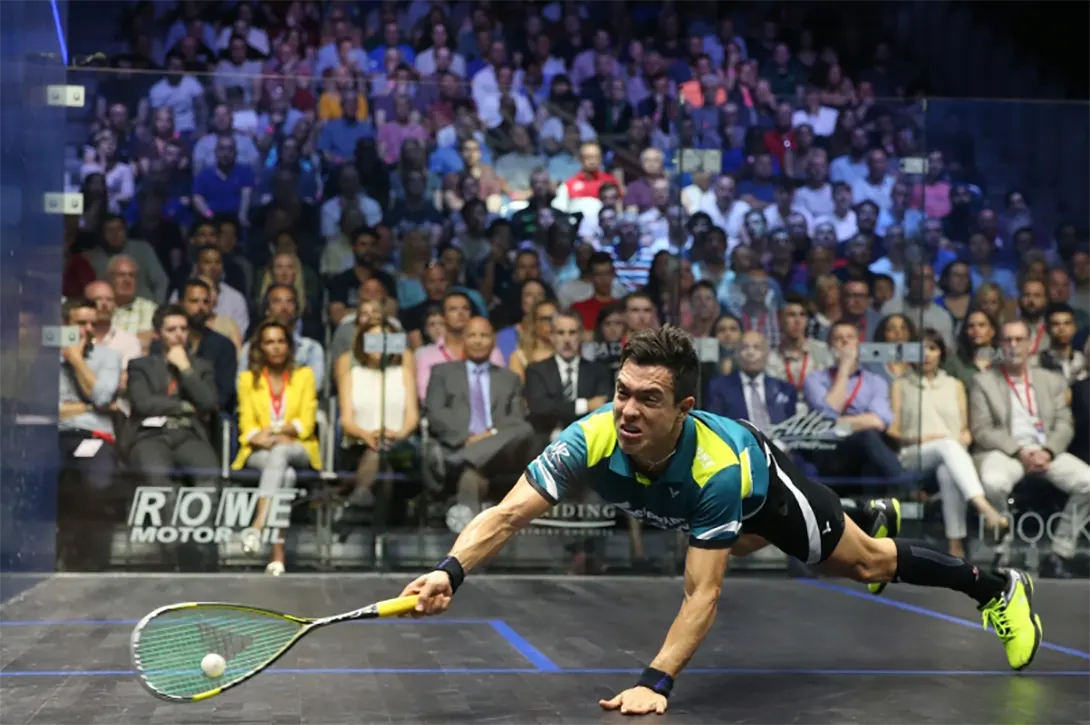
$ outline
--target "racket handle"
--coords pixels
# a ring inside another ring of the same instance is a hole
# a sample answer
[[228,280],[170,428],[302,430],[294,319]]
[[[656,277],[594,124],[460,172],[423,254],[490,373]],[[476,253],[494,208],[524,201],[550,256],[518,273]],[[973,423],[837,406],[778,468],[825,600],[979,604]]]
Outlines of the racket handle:
[[377,602],[375,606],[379,617],[391,617],[398,616],[412,612],[416,606],[419,598],[416,595],[409,596]]

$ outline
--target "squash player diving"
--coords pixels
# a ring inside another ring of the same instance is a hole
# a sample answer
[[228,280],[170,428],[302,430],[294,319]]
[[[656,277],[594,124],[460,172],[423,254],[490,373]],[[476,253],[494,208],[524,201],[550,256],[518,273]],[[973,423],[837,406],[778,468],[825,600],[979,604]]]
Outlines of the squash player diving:
[[899,583],[958,590],[977,602],[985,624],[991,625],[1004,646],[1011,667],[1018,671],[1031,663],[1042,639],[1041,621],[1032,608],[1033,583],[1026,573],[1011,569],[988,572],[922,543],[884,537],[872,538],[844,513],[837,493],[802,476],[790,459],[750,424],[694,410],[699,362],[689,335],[670,326],[634,334],[623,348],[613,403],[574,422],[533,461],[503,502],[478,514],[460,534],[448,556],[432,571],[409,583],[402,594],[420,596],[414,617],[444,613],[467,573],[494,556],[515,533],[580,486],[591,486],[601,497],[650,524],[689,532],[684,581],[684,600],[661,648],[634,685],[599,706],[626,714],[664,713],[675,680],[693,656],[715,620],[729,555],[742,556],[770,544],[826,574],[868,583]]

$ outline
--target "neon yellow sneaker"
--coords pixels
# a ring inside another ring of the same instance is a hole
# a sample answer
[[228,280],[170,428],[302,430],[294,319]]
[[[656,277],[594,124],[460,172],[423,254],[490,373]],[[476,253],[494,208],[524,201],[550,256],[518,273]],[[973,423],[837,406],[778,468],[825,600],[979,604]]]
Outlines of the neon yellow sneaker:
[[1003,594],[980,607],[985,630],[990,626],[1004,645],[1010,666],[1015,670],[1021,670],[1031,663],[1042,641],[1043,631],[1040,618],[1032,608],[1033,580],[1026,572],[1010,569],[1003,572],[1009,579],[1009,585]]
[[[895,538],[899,533],[902,519],[900,501],[895,498],[869,500],[864,507],[864,514],[871,523],[867,530],[871,537],[876,539],[885,538]],[[868,591],[877,596],[883,592],[888,583],[884,582],[867,583]]]

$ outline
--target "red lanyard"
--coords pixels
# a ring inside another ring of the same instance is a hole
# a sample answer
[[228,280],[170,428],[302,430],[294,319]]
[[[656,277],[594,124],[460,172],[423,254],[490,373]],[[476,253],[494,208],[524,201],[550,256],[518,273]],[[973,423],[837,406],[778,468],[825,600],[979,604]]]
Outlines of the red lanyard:
[[796,387],[798,391],[802,391],[808,362],[809,354],[805,353],[803,357],[797,384],[790,368],[791,361],[785,358],[785,371],[789,382]]
[[[844,403],[841,409],[841,413],[844,414],[858,395],[861,389],[863,382],[863,377],[862,372],[858,372],[859,377],[851,393]],[[830,371],[830,380],[831,382],[835,381],[835,376],[836,372],[835,369]]]
[[866,337],[866,320],[865,315],[863,319],[857,325],[858,335],[860,341],[865,341]]
[[168,387],[167,396],[173,396],[178,388],[177,379],[172,377],[169,383]]
[[751,316],[747,313],[743,313],[743,320],[745,331],[752,331],[755,329],[762,332],[764,331],[768,316],[767,312],[761,315],[758,319],[758,328],[753,328],[751,325]]
[[273,414],[275,420],[282,420],[281,412],[283,407],[287,387],[289,379],[289,374],[285,372],[282,378],[282,387],[279,396],[273,392],[272,384],[267,371],[264,371],[264,377],[269,388],[272,405]]
[[1018,400],[1020,405],[1024,407],[1031,417],[1034,416],[1033,404],[1028,374],[1024,373],[1023,376],[1024,387],[1026,395],[1026,401],[1024,404],[1017,390],[1015,383],[1004,369],[1003,374],[1008,384]]
[[1042,323],[1038,328],[1037,334],[1035,339],[1031,353],[1034,354],[1038,353],[1039,346],[1045,333],[1046,329],[1045,325]]

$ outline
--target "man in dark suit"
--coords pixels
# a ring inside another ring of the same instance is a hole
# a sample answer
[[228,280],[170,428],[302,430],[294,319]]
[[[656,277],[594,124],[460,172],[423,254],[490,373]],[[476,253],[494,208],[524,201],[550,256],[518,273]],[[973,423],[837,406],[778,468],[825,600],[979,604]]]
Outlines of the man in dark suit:
[[732,418],[748,420],[762,430],[767,430],[796,414],[797,392],[794,386],[785,381],[766,376],[764,372],[769,353],[769,343],[760,332],[752,331],[743,335],[738,353],[739,369],[730,374],[716,378],[709,383],[706,409],[710,412]]
[[[526,398],[531,423],[535,430],[534,454],[540,453],[561,430],[582,416],[604,405],[612,399],[613,371],[605,364],[581,358],[582,317],[575,312],[564,312],[554,316],[551,340],[556,353],[554,357],[529,365],[526,370]],[[604,570],[602,555],[604,546],[600,536],[573,541],[567,548],[572,557],[570,572],[581,574]],[[596,496],[592,491],[585,491],[583,496]]]
[[[235,346],[228,338],[208,328],[206,324],[211,314],[211,287],[201,279],[193,278],[187,281],[182,291],[180,304],[188,319],[188,340],[186,345],[190,358],[200,358],[210,363],[214,372],[215,383],[220,411],[231,412],[235,406],[238,356]],[[149,349],[150,354],[162,355],[163,349],[161,341],[153,341]]]
[[465,360],[440,364],[432,369],[425,398],[426,415],[433,438],[438,444],[429,450],[429,462],[443,481],[448,475],[457,476],[458,503],[470,508],[474,515],[479,511],[482,498],[488,490],[490,479],[503,474],[518,474],[529,461],[534,433],[527,417],[522,395],[522,384],[517,374],[489,362],[494,346],[494,333],[488,319],[474,316],[468,323],[464,336]]
[[127,457],[133,468],[142,473],[147,485],[171,487],[176,469],[183,469],[201,485],[214,485],[219,465],[215,450],[209,438],[208,421],[219,409],[213,367],[205,360],[188,355],[186,344],[189,336],[188,315],[180,305],[169,305],[158,308],[152,320],[161,352],[131,360],[128,369],[132,411],[127,423],[129,429],[124,437]]
[[582,320],[576,313],[560,313],[554,317],[551,340],[556,353],[552,358],[530,364],[526,370],[526,398],[530,420],[537,437],[537,450],[543,450],[552,436],[575,420],[607,403],[612,396],[612,375],[607,367],[594,361],[582,360],[580,356]]

